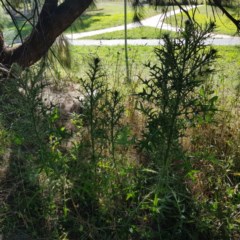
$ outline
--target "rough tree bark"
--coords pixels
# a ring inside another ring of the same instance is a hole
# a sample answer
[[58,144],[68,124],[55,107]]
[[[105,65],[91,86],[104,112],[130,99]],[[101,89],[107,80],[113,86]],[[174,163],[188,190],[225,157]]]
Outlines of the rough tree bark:
[[24,68],[28,67],[37,62],[40,58],[46,54],[48,50],[52,45],[58,36],[65,30],[89,7],[93,0],[66,0],[59,4],[60,0],[45,0],[44,4],[41,11],[39,15],[38,21],[36,25],[33,29],[30,35],[26,38],[22,44],[14,47],[8,47],[4,46],[4,40],[2,34],[0,34],[0,63],[9,68],[14,62],[18,64]]

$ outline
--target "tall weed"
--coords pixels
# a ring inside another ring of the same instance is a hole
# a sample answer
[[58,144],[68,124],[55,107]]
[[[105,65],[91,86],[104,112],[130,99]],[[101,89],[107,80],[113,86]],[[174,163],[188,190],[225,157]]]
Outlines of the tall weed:
[[146,129],[143,133],[140,143],[140,147],[144,151],[151,157],[150,164],[151,168],[157,171],[155,183],[152,186],[152,193],[148,199],[147,209],[151,210],[153,218],[153,228],[156,228],[155,233],[152,238],[157,237],[160,239],[189,239],[194,238],[194,233],[191,228],[195,229],[194,224],[190,227],[189,222],[193,208],[189,194],[182,183],[184,174],[186,170],[184,153],[180,141],[187,127],[195,121],[198,116],[204,116],[216,110],[215,105],[217,97],[207,98],[203,95],[208,93],[204,91],[203,85],[212,71],[211,64],[216,58],[216,51],[205,46],[204,42],[215,27],[211,24],[203,30],[189,22],[187,22],[184,30],[181,34],[181,39],[171,39],[167,34],[164,38],[164,47],[155,49],[155,54],[158,60],[158,64],[153,64],[149,63],[145,66],[150,70],[150,78],[146,79],[141,79],[143,86],[142,90],[138,95],[140,99],[136,108],[146,116]]

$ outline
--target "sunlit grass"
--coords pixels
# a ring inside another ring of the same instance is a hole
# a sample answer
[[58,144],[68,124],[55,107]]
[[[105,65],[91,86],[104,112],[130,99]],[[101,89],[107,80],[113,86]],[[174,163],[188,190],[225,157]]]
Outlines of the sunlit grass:
[[[66,32],[83,32],[102,29],[117,26],[124,24],[124,15],[123,2],[96,2],[96,8],[91,8],[82,15],[68,28]],[[17,35],[17,31],[12,21],[5,23],[5,27],[4,34],[6,41],[10,43]],[[31,30],[31,25],[29,24],[24,25],[24,21],[20,19],[17,19],[17,24],[19,29],[22,29],[22,34],[23,38],[29,34]],[[143,12],[144,18],[152,16],[161,13],[161,8],[155,9],[152,7],[145,6]],[[129,3],[127,18],[127,22],[129,23],[133,22],[134,11]]]
[[[124,24],[124,9],[123,2],[101,2],[96,4],[97,8],[95,9],[91,9],[84,14],[76,20],[72,26],[68,29],[68,33],[69,31],[76,32],[80,32],[96,30],[101,29],[118,26]],[[147,7],[144,7],[144,17],[147,17],[155,15],[161,13],[161,8],[155,9],[152,7],[145,6]],[[131,6],[130,4],[128,7],[127,20],[128,24],[129,23],[133,22],[134,11]]]
[[240,62],[240,56],[239,51],[240,53],[240,47],[238,46],[218,46],[220,47],[215,47],[218,51],[219,59],[218,57],[217,61],[215,65],[216,73],[214,76],[216,80],[217,81],[222,80],[220,81],[224,81],[224,86],[225,86],[230,89],[236,89],[240,83],[240,68],[239,70]]
[[[159,29],[152,27],[146,27],[142,26],[132,29],[128,29],[128,31],[127,35],[128,39],[157,39],[162,38],[164,34],[171,34],[169,35],[174,36],[177,34],[174,32]],[[124,31],[117,31],[113,32],[102,34],[97,35],[89,37],[85,37],[84,39],[95,39],[99,40],[104,39],[124,39]]]
[[[73,61],[71,72],[74,76],[81,77],[85,73],[86,69],[86,64],[92,57],[97,56],[102,60],[102,64],[108,76],[110,81],[115,79],[116,75],[124,81],[125,76],[124,47],[122,46],[110,46],[112,47],[104,46],[86,46],[82,47],[78,46],[71,46],[70,48],[72,56],[72,63]],[[239,46],[214,46],[215,49],[217,49],[219,57],[213,65],[214,71],[214,78],[216,82],[224,81],[224,85],[229,88],[234,89],[240,82],[240,72],[239,68],[240,62]],[[143,65],[151,61],[156,62],[153,51],[155,47],[151,46],[129,46],[129,59],[132,79],[138,79],[138,76],[144,77],[148,76],[148,73]]]
[[[73,78],[77,77],[81,77],[85,75],[87,66],[87,63],[91,61],[93,57],[100,57],[101,61],[104,71],[106,72],[108,81],[112,83],[112,82],[117,81],[124,82],[126,77],[124,47],[122,46],[97,46],[87,46],[83,47],[75,46],[71,46],[70,50],[72,55],[72,68],[70,71],[73,76]],[[137,80],[139,76],[146,76],[147,72],[143,65],[154,58],[154,54],[153,51],[154,47],[150,46],[129,46],[128,49],[130,74],[131,78]]]
[[[218,8],[216,8],[209,6],[200,6],[202,7],[198,7],[195,13],[194,18],[196,22],[202,25],[203,25],[211,21],[215,22],[216,26],[216,28],[215,32],[219,34],[227,34],[232,35],[236,33],[236,28],[234,24],[224,15],[221,12]],[[165,22],[174,26],[180,26],[184,25],[184,22],[188,19],[186,15],[184,14],[177,14],[177,15],[166,18]],[[194,11],[193,9],[188,11],[191,17],[192,16],[193,16]],[[234,14],[233,10],[231,9],[226,9],[232,14]]]

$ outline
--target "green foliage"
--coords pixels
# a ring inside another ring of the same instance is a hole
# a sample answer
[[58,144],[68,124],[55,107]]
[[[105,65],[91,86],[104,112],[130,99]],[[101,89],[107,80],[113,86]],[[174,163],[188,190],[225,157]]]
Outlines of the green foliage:
[[[67,180],[70,184],[66,192],[66,213],[65,218],[61,219],[61,223],[70,239],[79,238],[103,238],[107,239],[118,234],[117,226],[121,225],[123,221],[122,211],[126,211],[124,204],[127,189],[131,186],[131,183],[135,178],[128,173],[132,171],[132,166],[123,164],[121,156],[119,152],[123,145],[127,150],[127,144],[124,145],[118,140],[125,134],[126,128],[121,122],[124,113],[123,98],[120,92],[115,89],[110,89],[106,82],[105,75],[102,70],[99,58],[95,58],[89,62],[89,69],[87,72],[87,77],[79,80],[82,87],[79,98],[80,104],[80,113],[75,113],[73,117],[72,121],[78,130],[77,137],[74,142],[74,146],[70,151],[68,169],[66,174]],[[117,202],[119,202],[119,210],[114,207]],[[129,182],[124,182],[126,175],[128,175]]]
[[69,42],[67,40],[62,34],[61,36],[59,36],[51,48],[51,49],[48,53],[48,61],[51,63],[52,67],[53,68],[57,61],[62,67],[68,68],[71,68],[72,58],[71,58]]
[[[240,170],[239,157],[239,124],[237,108],[238,97],[229,96],[231,109],[224,104],[224,111],[215,111],[223,101],[220,90],[215,88],[217,75],[213,78],[209,78],[216,55],[216,51],[202,44],[211,27],[206,28],[203,32],[189,24],[182,33],[184,40],[172,39],[165,35],[165,46],[154,51],[155,59],[150,55],[151,62],[146,65],[145,73],[146,78],[141,77],[141,82],[133,81],[131,85],[124,85],[121,76],[121,47],[108,48],[100,47],[98,51],[109,59],[102,61],[97,57],[90,60],[85,74],[78,81],[80,88],[78,99],[80,103],[66,121],[63,117],[61,110],[43,99],[44,92],[50,83],[44,69],[37,67],[23,71],[16,64],[11,68],[10,77],[1,81],[1,92],[0,157],[1,161],[0,178],[0,231],[6,239],[111,239],[121,240],[142,239],[146,240],[161,239],[187,240],[194,239],[239,239],[239,175]],[[145,51],[149,51],[153,48],[145,47],[138,51],[131,47],[131,58],[140,61],[146,60]],[[223,49],[227,54],[225,60],[231,62],[231,55],[238,48],[234,47],[229,50]],[[141,112],[134,110],[136,99],[132,92],[140,92],[137,105]],[[222,68],[223,64],[218,58],[219,63],[214,63],[215,69]],[[83,55],[87,56],[89,48],[83,48]],[[86,57],[78,64],[82,67]],[[94,56],[97,48],[91,48]],[[114,66],[115,71],[109,71],[110,67]],[[147,151],[139,151],[139,146]],[[134,61],[132,69],[137,68]],[[147,77],[147,69],[151,73]],[[237,74],[232,78],[237,79]],[[188,146],[184,141],[189,141]]]
[[[155,179],[152,184],[152,192],[149,193],[143,203],[143,208],[150,211],[153,233],[147,237],[152,240],[156,237],[160,239],[197,239],[201,236],[200,232],[193,233],[197,227],[191,219],[195,210],[191,201],[191,197],[182,183],[184,173],[187,169],[185,165],[185,159],[180,142],[187,126],[191,126],[193,122],[197,119],[196,115],[201,115],[205,119],[208,114],[213,114],[216,109],[215,104],[217,97],[209,97],[211,92],[205,91],[204,84],[208,75],[212,72],[211,67],[211,63],[216,59],[216,50],[207,48],[204,44],[204,41],[212,31],[215,26],[211,25],[202,30],[187,22],[181,39],[171,39],[167,34],[164,38],[164,47],[155,49],[155,54],[158,60],[158,64],[147,63],[146,67],[150,70],[150,78],[146,79],[141,79],[143,86],[141,92],[137,94],[140,99],[136,108],[146,116],[146,126],[144,130],[140,144],[141,149],[151,157],[150,165],[152,169],[156,170],[156,174]],[[183,173],[178,176],[176,174],[177,169],[181,169]]]
[[[214,156],[207,153],[197,153],[192,159],[192,169],[188,176],[189,183],[195,185],[195,187],[191,188],[196,210],[194,218],[197,222],[199,232],[203,232],[205,236],[211,239],[235,239],[239,238],[239,208],[238,208],[240,200],[238,191],[239,185],[239,179],[233,172],[235,167],[233,159],[227,159],[219,160]],[[197,160],[198,164],[193,163]]]
[[6,25],[6,24],[10,22],[10,18],[4,11],[1,5],[0,6],[0,16],[1,14],[0,23],[0,30],[3,30]]
[[222,96],[225,100],[218,99],[225,102],[220,104],[225,110],[216,114],[212,123],[200,123],[191,134],[191,145],[192,149],[189,152],[189,160],[190,166],[186,181],[193,197],[197,210],[194,216],[198,221],[199,231],[204,233],[210,239],[238,239],[240,234],[239,229],[239,210],[238,206],[240,201],[238,192],[239,184],[239,151],[237,146],[239,145],[239,134],[237,130],[239,125],[238,116],[235,115],[235,105],[237,97],[232,94],[227,96]]
[[[104,128],[105,123],[102,120],[101,113],[104,109],[104,104],[102,107],[101,103],[102,99],[104,99],[108,90],[105,86],[102,78],[105,75],[101,72],[100,63],[100,59],[94,58],[93,63],[89,63],[89,71],[87,72],[88,80],[80,79],[81,84],[83,88],[83,99],[82,110],[83,112],[82,117],[83,123],[87,128],[91,150],[91,161],[96,165],[96,158],[98,158],[97,153],[97,148],[101,149],[104,144],[105,133]],[[97,141],[100,142],[101,146],[96,146],[96,142],[99,137],[103,141]]]
[[[197,108],[199,112],[212,111],[215,102],[215,98],[208,100],[209,104],[207,109],[204,109],[200,97],[194,93],[203,83],[206,77],[211,71],[209,64],[216,58],[216,51],[213,49],[206,50],[204,46],[204,41],[213,29],[212,25],[206,27],[204,31],[197,31],[190,23],[185,25],[185,30],[182,34],[183,39],[171,39],[167,34],[164,38],[165,47],[154,49],[159,62],[159,65],[150,63],[146,65],[150,71],[151,79],[141,79],[143,85],[143,89],[138,95],[140,98],[138,108],[147,118],[147,131],[143,132],[142,148],[157,155],[157,166],[167,165],[172,151],[175,155],[179,145],[178,140],[181,135],[182,130],[187,126],[186,119],[193,119]],[[200,92],[203,96],[203,88]]]
[[[80,117],[81,119],[80,124],[86,127],[92,154],[93,163],[96,156],[98,158],[104,154],[102,149],[107,147],[107,150],[110,146],[110,151],[114,160],[115,156],[115,150],[118,138],[121,135],[124,128],[121,123],[121,120],[124,114],[123,97],[119,91],[114,89],[109,88],[106,82],[106,76],[102,71],[99,58],[95,58],[89,65],[89,70],[87,73],[88,79],[80,79],[80,83],[82,87],[80,102],[81,102],[81,113]],[[110,152],[109,151],[105,151],[105,154]],[[106,123],[106,119],[108,120]]]
[[57,165],[53,166],[53,162],[54,156],[51,152],[49,141],[52,137],[54,132],[60,132],[55,126],[51,116],[53,116],[52,109],[44,106],[41,96],[42,90],[46,86],[44,80],[42,82],[43,68],[23,71],[16,65],[11,68],[11,73],[16,78],[6,78],[1,85],[1,117],[3,126],[11,135],[8,161],[4,164],[7,164],[6,177],[1,179],[2,185],[2,191],[9,191],[1,200],[1,208],[2,222],[1,231],[6,235],[7,239],[13,239],[17,236],[23,236],[23,238],[33,238],[46,237],[55,238],[57,235],[57,230],[51,219],[56,215],[52,194],[56,194],[51,188],[54,184],[53,180],[46,188],[45,176],[51,176],[47,174],[52,171],[51,167],[57,168]]
[[121,122],[125,109],[122,102],[122,97],[120,92],[116,90],[112,90],[114,91],[110,91],[107,97],[106,102],[106,107],[104,119],[109,119],[109,123],[107,124],[109,133],[107,138],[110,145],[111,151],[110,150],[113,160],[115,160],[116,144],[120,143],[119,141],[119,137],[123,136],[126,128],[122,126]]
[[27,70],[25,72],[21,73],[22,70],[17,65],[13,65],[11,69],[10,74],[17,78],[10,78],[2,87],[3,94],[1,96],[1,109],[2,119],[7,123],[11,123],[11,130],[17,133],[16,140],[17,144],[21,145],[24,141],[27,146],[29,143],[41,145],[42,138],[44,140],[46,122],[42,120],[45,114],[44,106],[41,100],[40,94],[46,83],[42,80],[42,70],[37,70],[34,72]]

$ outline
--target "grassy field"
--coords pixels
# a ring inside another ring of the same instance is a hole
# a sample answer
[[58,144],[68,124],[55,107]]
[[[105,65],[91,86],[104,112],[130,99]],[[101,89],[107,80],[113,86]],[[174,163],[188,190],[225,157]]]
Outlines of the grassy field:
[[[82,16],[77,19],[72,26],[68,28],[66,32],[82,32],[96,30],[111,27],[122,25],[124,24],[124,11],[122,2],[114,2],[104,1],[96,4],[96,7],[94,7],[85,12]],[[5,22],[4,27],[4,37],[9,44],[15,37],[17,32],[15,27],[11,21]],[[29,23],[25,25],[25,21],[21,19],[17,19],[16,23],[17,23],[19,29],[22,29],[22,34],[23,38],[31,31],[31,27]],[[151,7],[146,6],[143,11],[144,17],[149,17],[161,13],[161,8],[155,9]],[[131,23],[133,21],[134,11],[129,4],[127,18],[128,23]],[[151,36],[156,35],[154,32]]]
[[[96,10],[95,8],[91,9],[84,14],[77,20],[75,22],[67,31],[70,32],[80,32],[96,30],[111,27],[122,25],[124,24],[124,12],[123,3],[121,2],[100,2],[96,4]],[[145,6],[144,11],[144,17],[147,17],[155,15],[160,13],[162,8],[158,8],[158,10],[153,9],[155,8]],[[130,24],[133,20],[134,12],[130,5],[128,8],[127,20]]]
[[[96,7],[91,8],[74,22],[74,24],[65,32],[83,32],[107,28],[116,26],[123,25],[124,21],[123,3],[119,2],[108,2],[107,1],[96,3]],[[236,29],[229,19],[221,14],[220,10],[214,8],[214,13],[210,6],[202,6],[197,9],[195,16],[196,21],[200,24],[204,24],[211,20],[216,22],[216,33],[227,34],[233,35],[236,31]],[[149,27],[143,27],[139,28],[133,29],[128,30],[128,39],[148,39],[161,38],[162,34],[166,33],[166,31],[161,31],[161,32],[157,29]],[[5,27],[4,34],[6,40],[9,44],[15,37],[17,32],[15,27],[10,21],[5,23]],[[119,39],[124,38],[124,31],[118,31],[116,32],[103,34],[90,37],[90,39]],[[167,18],[165,22],[174,26],[179,25],[179,26],[188,18],[179,14],[178,15]],[[28,24],[24,25],[24,21],[18,18],[17,22],[19,29],[22,29],[22,37],[24,38],[31,30],[31,26]],[[162,12],[162,8],[155,9],[151,7],[145,6],[144,11],[144,18],[158,14]],[[128,23],[132,22],[134,14],[133,9],[129,5],[127,19]],[[193,11],[190,9],[190,15],[193,15]],[[233,9],[229,11],[233,14]],[[18,35],[16,39],[20,39]],[[173,32],[173,37],[175,34]]]
[[[114,8],[114,6],[120,3],[104,3],[104,6],[99,5],[97,12],[99,13],[102,12],[100,15],[94,15],[94,11],[90,11],[89,15],[83,16],[83,22],[76,22],[73,26],[73,33],[79,28],[79,33],[85,29],[84,22],[86,16],[86,26],[92,13],[92,20],[96,22],[88,25],[86,31],[91,30],[96,30],[99,26],[98,21],[101,21],[102,28],[109,27],[108,18],[113,26],[121,25],[123,21],[123,13],[121,8]],[[234,25],[226,16],[222,15],[219,9],[214,8],[213,10],[211,6],[200,6],[195,13],[195,19],[198,23],[203,25],[210,21],[214,21],[216,24],[216,33],[233,35],[236,33],[236,29]],[[157,29],[149,27],[140,27],[142,28],[130,29],[128,31],[128,39],[148,39],[161,38],[163,34],[172,32],[168,31],[161,31],[161,32]],[[124,38],[124,31],[115,31],[117,32],[108,33],[84,38],[87,39],[120,39]],[[172,25],[177,26],[175,25],[181,26],[187,18],[187,17],[179,13],[178,15],[167,18],[165,22]],[[146,8],[147,10],[145,16],[146,17],[162,12],[159,9],[158,12],[154,12],[152,8]],[[105,12],[112,11],[111,9],[117,9],[113,16],[110,14],[106,16],[102,13]],[[132,19],[133,15],[132,9],[129,12],[128,21]],[[193,11],[190,10],[190,15],[193,16]],[[233,10],[230,9],[230,12],[233,13]],[[118,17],[117,21],[114,16]],[[176,33],[172,33],[174,37],[175,34]],[[121,21],[118,20],[122,19]]]
[[[195,19],[199,24],[203,25],[211,21],[215,22],[216,26],[216,33],[220,34],[224,34],[233,35],[236,33],[236,28],[232,22],[224,15],[222,14],[220,10],[216,8],[212,8],[211,6],[201,6],[200,8],[199,6],[195,13]],[[179,26],[183,25],[186,20],[187,20],[187,16],[183,14],[177,14],[177,15],[167,18],[166,18],[165,22],[174,26],[178,25]],[[194,9],[189,11],[190,16],[193,16]],[[227,9],[230,13],[234,13],[232,9]]]
[[[70,71],[73,76],[81,77],[85,75],[86,70],[88,66],[86,63],[91,62],[92,58],[97,56],[101,59],[103,68],[107,74],[109,83],[120,82],[125,82],[125,78],[124,47],[122,46],[113,46],[109,47],[105,46],[97,47],[87,47],[71,46],[70,50],[72,55],[72,67]],[[143,68],[143,64],[149,61],[154,58],[153,47],[149,46],[129,46],[129,58],[130,72],[131,78],[136,80],[140,76],[146,76],[147,74],[146,70]]]
[[[93,47],[87,47],[71,46],[70,48],[72,56],[72,67],[71,71],[73,75],[82,76],[86,70],[87,64],[86,64],[92,57],[97,56],[102,60],[102,64],[106,71],[110,79],[114,81],[124,81],[125,77],[124,46],[113,46],[109,47],[105,46]],[[219,57],[216,62],[213,66],[215,70],[214,78],[216,82],[222,82],[227,88],[234,89],[239,83],[240,72],[239,68],[240,62],[239,46],[220,46],[216,47]],[[143,66],[150,61],[155,62],[155,57],[153,51],[155,47],[151,46],[129,46],[129,60],[132,79],[138,79],[138,76],[145,77],[149,74]]]
[[[142,26],[133,29],[129,29],[127,35],[129,40],[130,39],[156,39],[163,38],[161,37],[165,34],[171,34],[169,35],[174,36],[177,34],[174,32],[159,29],[152,27],[146,27]],[[104,39],[123,39],[124,37],[124,31],[116,31],[114,32],[96,35],[94,36],[82,38],[80,39],[95,39],[99,40]]]

